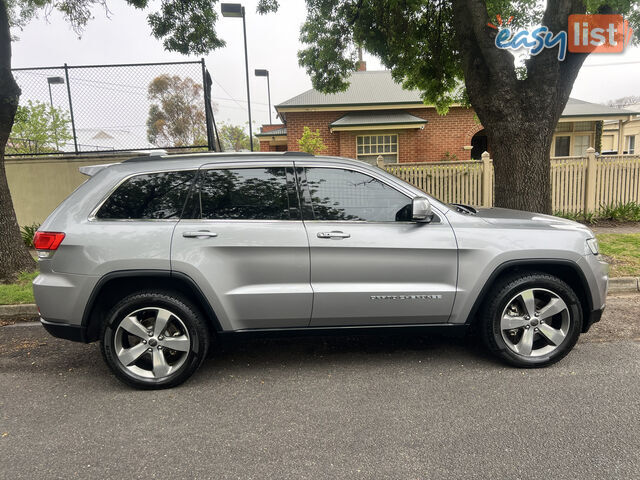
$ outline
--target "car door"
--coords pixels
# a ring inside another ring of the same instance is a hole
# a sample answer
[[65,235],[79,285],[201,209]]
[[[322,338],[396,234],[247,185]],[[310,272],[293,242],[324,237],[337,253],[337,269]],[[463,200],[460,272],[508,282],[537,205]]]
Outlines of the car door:
[[195,187],[174,232],[171,250],[171,268],[193,278],[209,299],[223,328],[227,330],[296,327],[305,327],[309,324],[312,302],[312,293],[309,280],[309,245],[300,213],[291,162],[265,164],[244,162],[240,165],[205,165],[199,171]]
[[431,224],[411,222],[411,191],[403,191],[369,169],[348,166],[315,166],[310,163],[296,162],[296,172],[300,187],[304,222],[310,246],[311,280],[314,296],[311,326],[353,326],[389,324],[423,324],[447,322],[451,312],[456,290],[457,270],[457,247],[453,231],[443,215],[436,214]]

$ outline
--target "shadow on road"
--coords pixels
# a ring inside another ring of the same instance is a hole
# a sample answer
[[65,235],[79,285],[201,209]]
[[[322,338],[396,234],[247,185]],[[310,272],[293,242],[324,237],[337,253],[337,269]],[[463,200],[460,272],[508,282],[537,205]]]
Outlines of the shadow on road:
[[[440,365],[449,363],[453,366],[476,364],[502,366],[485,352],[479,339],[474,337],[460,337],[438,334],[423,335],[394,333],[370,333],[360,335],[300,336],[268,337],[252,335],[228,335],[216,341],[212,346],[209,356],[196,376],[198,382],[212,381],[219,375],[262,375],[276,368],[280,370],[290,368],[309,371],[328,368],[376,368],[391,364],[401,367],[403,363],[410,365],[437,360]],[[41,373],[51,372],[57,375],[80,374],[85,371],[89,374],[110,376],[101,356],[98,343],[84,344],[69,342],[51,337],[40,326],[24,327],[0,327],[0,365],[5,372],[22,373],[28,372]]]

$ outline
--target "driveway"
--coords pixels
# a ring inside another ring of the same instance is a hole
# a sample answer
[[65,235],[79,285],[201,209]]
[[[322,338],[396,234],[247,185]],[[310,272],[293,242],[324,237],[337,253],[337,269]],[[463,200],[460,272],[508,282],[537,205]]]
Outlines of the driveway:
[[0,478],[70,478],[359,479],[449,479],[453,478],[540,479],[636,479],[640,470],[640,296],[611,298],[603,321],[582,338],[572,354],[558,364],[542,370],[519,370],[497,363],[470,340],[388,336],[294,338],[235,342],[213,357],[183,387],[165,391],[134,391],[115,381],[102,362],[97,345],[74,344],[49,337],[39,326],[0,327]]

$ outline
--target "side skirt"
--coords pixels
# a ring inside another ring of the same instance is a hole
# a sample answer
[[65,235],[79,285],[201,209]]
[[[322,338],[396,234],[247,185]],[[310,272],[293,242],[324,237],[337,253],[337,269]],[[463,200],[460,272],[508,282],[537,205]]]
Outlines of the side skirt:
[[464,337],[470,329],[469,325],[463,324],[411,324],[409,325],[403,325],[357,326],[329,327],[331,326],[288,328],[280,329],[276,328],[258,329],[246,329],[222,332],[217,333],[219,337],[230,336],[282,337],[293,336],[337,336],[360,335],[409,335],[413,334],[422,335],[438,335],[452,337]]

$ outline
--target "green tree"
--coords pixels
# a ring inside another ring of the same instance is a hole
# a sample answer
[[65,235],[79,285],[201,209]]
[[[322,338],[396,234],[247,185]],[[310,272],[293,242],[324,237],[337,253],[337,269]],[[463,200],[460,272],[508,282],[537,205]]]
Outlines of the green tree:
[[[557,61],[557,49],[545,49],[519,66],[510,52],[494,47],[497,30],[487,25],[499,15],[506,20],[513,16],[512,26],[543,25],[555,33],[567,29],[568,15],[586,13],[623,13],[637,33],[640,26],[640,2],[626,0],[556,0],[544,2],[535,0],[307,0],[307,18],[301,29],[301,40],[306,46],[299,54],[299,62],[310,74],[314,88],[330,94],[347,88],[346,78],[356,67],[356,44],[378,56],[396,80],[406,87],[420,90],[426,103],[435,105],[442,114],[454,103],[471,104],[486,131],[495,165],[495,202],[497,206],[551,213],[550,170],[549,156],[553,132],[568,99],[574,82],[587,54],[568,53],[564,61]],[[272,2],[266,9],[277,9],[277,2]]]
[[303,130],[303,134],[298,141],[299,146],[301,151],[316,155],[326,150],[327,147],[322,140],[319,129],[314,132],[310,130],[309,126],[304,126]]
[[184,78],[164,74],[155,78],[148,87],[148,98],[153,102],[150,106],[147,122],[147,133],[148,139],[153,145],[179,147],[183,146],[206,145],[207,141],[206,122],[202,85],[195,82],[190,78]]
[[32,153],[55,152],[73,138],[70,129],[70,116],[65,110],[56,108],[41,102],[34,102],[30,100],[24,105],[18,105],[13,126],[7,147],[7,153]]
[[[245,151],[250,150],[250,145],[249,136],[246,130],[241,126],[223,123],[219,126],[218,131],[223,151]],[[254,136],[254,149],[255,151],[259,150],[259,140]]]

